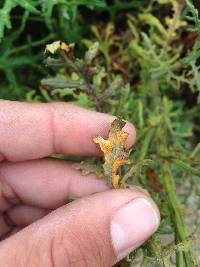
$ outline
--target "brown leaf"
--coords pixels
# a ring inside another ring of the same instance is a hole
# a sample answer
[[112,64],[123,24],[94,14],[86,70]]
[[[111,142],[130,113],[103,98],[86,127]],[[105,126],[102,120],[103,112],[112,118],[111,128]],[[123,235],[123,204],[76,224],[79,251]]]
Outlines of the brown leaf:
[[163,186],[162,188],[160,184],[159,184],[157,176],[155,171],[154,170],[150,170],[147,175],[153,191],[156,192],[162,192],[164,191]]

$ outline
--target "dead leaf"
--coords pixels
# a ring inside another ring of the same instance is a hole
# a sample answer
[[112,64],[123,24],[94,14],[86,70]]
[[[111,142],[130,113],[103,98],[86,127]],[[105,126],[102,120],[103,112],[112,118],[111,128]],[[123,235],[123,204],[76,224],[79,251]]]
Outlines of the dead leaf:
[[118,173],[121,166],[126,164],[130,164],[132,162],[128,159],[130,152],[125,149],[125,142],[129,134],[121,130],[125,126],[126,122],[122,120],[119,117],[112,122],[110,132],[109,130],[109,135],[108,140],[106,140],[100,136],[98,136],[93,139],[95,143],[98,143],[100,147],[104,154],[104,161],[105,161],[103,165],[104,171],[104,173],[108,180],[109,185],[113,185],[115,189],[119,187],[119,181],[120,177]]
[[151,185],[153,191],[156,192],[164,192],[164,191],[163,187],[159,184],[158,179],[158,178],[155,171],[153,170],[149,170],[149,173],[148,171],[147,176]]

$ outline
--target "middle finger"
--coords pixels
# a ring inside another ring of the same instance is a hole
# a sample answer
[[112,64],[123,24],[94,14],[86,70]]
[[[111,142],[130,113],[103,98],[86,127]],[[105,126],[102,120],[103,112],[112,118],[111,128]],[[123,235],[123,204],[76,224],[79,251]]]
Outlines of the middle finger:
[[10,206],[23,203],[24,204],[46,209],[54,209],[68,202],[68,196],[74,196],[81,197],[93,193],[107,190],[108,188],[105,181],[101,179],[97,179],[94,173],[83,177],[80,172],[76,170],[72,167],[72,163],[61,160],[46,158],[46,159],[27,161],[26,162],[14,163],[2,162],[0,166],[0,211],[3,212],[10,208]]

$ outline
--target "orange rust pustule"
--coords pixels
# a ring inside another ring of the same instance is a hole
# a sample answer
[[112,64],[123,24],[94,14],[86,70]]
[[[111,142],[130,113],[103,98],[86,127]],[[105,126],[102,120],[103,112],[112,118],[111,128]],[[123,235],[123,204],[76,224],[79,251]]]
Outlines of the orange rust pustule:
[[119,178],[120,178],[118,174],[117,176],[117,172],[120,166],[127,164],[129,164],[132,162],[129,159],[125,160],[121,159],[123,160],[117,160],[113,163],[112,167],[113,183],[114,188],[117,189],[119,184]]
[[[112,183],[114,188],[117,189],[119,186],[119,181],[120,177],[117,173],[121,165],[129,164],[132,162],[128,159],[124,158],[125,152],[125,142],[129,134],[125,132],[120,129],[124,126],[113,126],[114,122],[118,123],[115,120],[112,124],[113,128],[111,126],[111,130],[109,132],[108,139],[106,140],[100,136],[98,136],[93,139],[95,143],[99,144],[99,145],[101,149],[104,154],[104,160],[105,160],[104,164],[109,170],[109,174],[108,176],[112,177]],[[124,121],[119,120],[120,123]]]
[[64,52],[69,52],[70,51],[70,47],[65,43],[64,42],[60,42],[60,49],[66,51]]

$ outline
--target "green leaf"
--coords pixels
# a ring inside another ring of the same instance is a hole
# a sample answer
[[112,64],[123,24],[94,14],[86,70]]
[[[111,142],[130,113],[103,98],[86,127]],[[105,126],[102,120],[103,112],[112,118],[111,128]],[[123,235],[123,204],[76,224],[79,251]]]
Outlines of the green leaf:
[[71,166],[75,169],[81,171],[82,176],[83,175],[87,175],[93,173],[94,173],[98,176],[96,177],[102,178],[104,177],[103,170],[102,166],[100,165],[94,164],[86,161],[82,161],[79,163],[75,163]]
[[13,0],[15,3],[23,8],[28,11],[35,14],[39,14],[41,12],[34,6],[38,3],[35,3],[29,0]]
[[178,159],[173,159],[174,164],[175,164],[179,167],[185,171],[186,171],[190,174],[197,176],[199,176],[200,178],[200,170],[197,169],[193,167],[189,164],[188,163]]

